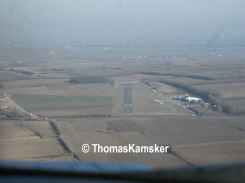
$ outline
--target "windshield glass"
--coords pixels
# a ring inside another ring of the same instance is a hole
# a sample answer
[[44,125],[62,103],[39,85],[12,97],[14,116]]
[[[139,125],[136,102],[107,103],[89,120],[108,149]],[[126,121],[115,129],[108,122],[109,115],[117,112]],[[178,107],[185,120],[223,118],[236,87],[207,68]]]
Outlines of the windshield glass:
[[105,1],[97,0],[34,0],[0,0],[0,160],[7,160],[69,162],[112,162],[137,163],[154,169],[180,167],[188,167],[199,165],[238,162],[245,162],[245,22],[245,0],[217,0],[213,1],[197,0],[109,0]]

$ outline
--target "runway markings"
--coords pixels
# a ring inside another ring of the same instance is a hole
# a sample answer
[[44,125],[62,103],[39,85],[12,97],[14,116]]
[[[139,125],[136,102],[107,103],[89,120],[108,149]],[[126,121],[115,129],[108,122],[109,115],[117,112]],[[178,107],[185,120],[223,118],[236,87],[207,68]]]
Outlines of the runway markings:
[[125,83],[124,86],[124,113],[131,113],[133,112],[132,97],[132,84],[130,83]]

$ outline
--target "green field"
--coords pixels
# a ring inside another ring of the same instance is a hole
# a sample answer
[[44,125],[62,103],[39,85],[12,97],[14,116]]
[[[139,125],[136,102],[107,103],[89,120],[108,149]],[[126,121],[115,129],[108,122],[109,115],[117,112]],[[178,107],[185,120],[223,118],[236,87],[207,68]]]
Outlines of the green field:
[[41,111],[49,110],[66,109],[90,108],[111,107],[113,106],[111,97],[105,96],[65,96],[45,95],[31,95],[28,94],[24,95],[13,95],[13,97],[17,103],[18,103],[28,110]]

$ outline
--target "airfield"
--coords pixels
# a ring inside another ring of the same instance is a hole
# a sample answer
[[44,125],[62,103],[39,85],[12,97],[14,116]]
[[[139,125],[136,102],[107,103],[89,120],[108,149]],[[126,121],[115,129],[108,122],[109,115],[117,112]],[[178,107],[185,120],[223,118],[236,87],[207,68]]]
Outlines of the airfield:
[[[126,47],[122,52],[117,48],[111,52],[100,48],[55,48],[37,49],[17,48],[15,58],[10,56],[10,48],[1,48],[0,75],[0,119],[0,159],[6,159],[36,161],[97,161],[134,162],[143,164],[153,168],[164,168],[228,162],[245,162],[245,155],[245,110],[244,105],[245,91],[245,63],[239,56],[244,50],[231,48],[231,55],[235,55],[232,63],[218,55],[224,50],[220,49],[212,58],[209,52],[202,52],[202,58],[190,59],[187,55],[183,61],[183,54],[168,58],[161,56],[160,50],[148,49],[157,57],[140,57],[133,54],[125,58]],[[81,148],[84,143],[89,144],[113,145],[118,146],[131,144],[142,145],[169,145],[171,150],[165,154],[119,154],[107,153],[97,154],[92,152],[83,153]],[[175,100],[179,96],[199,97],[209,105],[205,107],[198,103],[188,103]],[[143,46],[134,52],[139,54],[147,52]],[[173,55],[166,50],[162,53]]]

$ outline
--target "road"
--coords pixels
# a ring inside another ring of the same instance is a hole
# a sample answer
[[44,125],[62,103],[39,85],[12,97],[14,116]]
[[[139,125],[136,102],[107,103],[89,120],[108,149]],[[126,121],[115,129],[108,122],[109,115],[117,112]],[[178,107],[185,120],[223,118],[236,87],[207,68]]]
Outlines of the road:
[[132,99],[132,84],[130,83],[125,83],[124,86],[124,113],[131,113],[133,112]]
[[10,95],[6,94],[4,94],[4,97],[7,98],[8,101],[14,106],[15,106],[15,108],[31,117],[32,118],[37,120],[41,120],[43,118],[35,114],[31,113],[27,111],[22,107],[15,102],[11,97]]

